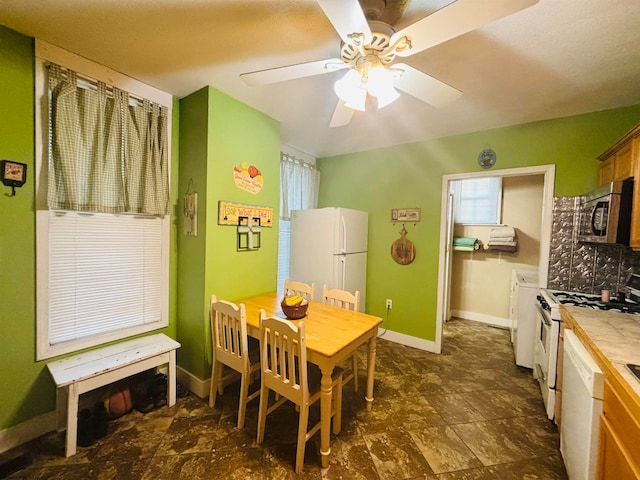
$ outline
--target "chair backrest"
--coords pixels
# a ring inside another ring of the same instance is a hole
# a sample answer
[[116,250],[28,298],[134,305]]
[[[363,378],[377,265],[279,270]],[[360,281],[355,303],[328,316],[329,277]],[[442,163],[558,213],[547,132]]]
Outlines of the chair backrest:
[[306,299],[310,301],[314,299],[315,285],[314,283],[308,284],[300,282],[292,281],[285,279],[284,286],[284,296],[299,295]]
[[307,360],[304,322],[300,322],[297,326],[288,320],[277,317],[266,317],[265,311],[261,309],[260,317],[261,361],[262,381],[265,386],[295,403],[301,405],[308,401],[309,395],[307,372]]
[[217,300],[216,296],[212,294],[211,299],[210,317],[213,348],[213,354],[218,361],[240,372],[247,370],[249,365],[248,352],[248,343],[245,305],[241,304],[237,305],[223,300]]
[[345,290],[335,289],[328,289],[326,285],[323,285],[322,302],[328,304],[333,305],[337,307],[355,311],[360,311],[360,293],[358,290],[353,294]]

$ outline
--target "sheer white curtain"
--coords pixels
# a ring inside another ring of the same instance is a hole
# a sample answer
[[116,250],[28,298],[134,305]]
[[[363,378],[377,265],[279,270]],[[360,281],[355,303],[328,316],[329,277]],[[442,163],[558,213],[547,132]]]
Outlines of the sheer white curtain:
[[279,237],[277,291],[283,291],[284,280],[289,276],[290,228],[290,221],[291,211],[303,209],[317,208],[320,179],[320,174],[313,165],[296,158],[286,153],[281,153],[280,171],[281,183]]

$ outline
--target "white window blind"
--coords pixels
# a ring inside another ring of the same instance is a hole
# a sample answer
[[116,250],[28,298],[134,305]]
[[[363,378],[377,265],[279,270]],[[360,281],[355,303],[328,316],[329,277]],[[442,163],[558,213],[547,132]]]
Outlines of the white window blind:
[[284,280],[289,277],[290,253],[290,221],[280,219],[279,224],[278,264],[277,281],[277,291],[280,292],[284,291]]
[[452,182],[452,188],[454,196],[455,208],[455,223],[462,224],[499,224],[501,215],[502,181],[501,177],[482,177],[478,178],[464,179]]
[[92,214],[51,211],[49,221],[49,256],[48,261],[49,283],[49,344],[54,345],[74,340],[137,327],[163,321],[163,306],[162,257],[164,241],[162,219],[157,217],[143,217],[132,215]]

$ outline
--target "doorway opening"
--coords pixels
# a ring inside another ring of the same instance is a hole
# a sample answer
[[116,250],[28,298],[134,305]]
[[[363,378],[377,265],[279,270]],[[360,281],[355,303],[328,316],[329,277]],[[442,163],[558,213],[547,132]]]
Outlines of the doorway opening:
[[443,176],[441,210],[440,239],[438,279],[437,314],[435,347],[436,353],[441,353],[442,347],[442,332],[444,322],[450,318],[451,310],[451,277],[454,221],[453,216],[454,203],[451,194],[451,182],[464,179],[487,177],[515,177],[537,175],[543,175],[543,184],[540,232],[538,271],[539,287],[546,287],[548,271],[549,250],[552,224],[553,198],[555,179],[555,165],[544,165],[538,166],[480,172],[447,175]]

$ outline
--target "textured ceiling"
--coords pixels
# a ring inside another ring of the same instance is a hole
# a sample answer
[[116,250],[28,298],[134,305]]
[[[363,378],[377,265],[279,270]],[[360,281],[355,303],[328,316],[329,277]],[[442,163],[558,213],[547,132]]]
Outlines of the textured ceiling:
[[[282,142],[318,158],[339,154],[630,105],[640,104],[640,0],[541,0],[536,5],[402,60],[406,63],[464,92],[460,99],[440,110],[403,93],[398,101],[379,111],[374,104],[367,105],[367,113],[356,112],[349,126],[329,129],[328,125],[337,101],[332,85],[345,71],[329,73],[260,87],[249,87],[238,77],[242,73],[339,56],[340,38],[314,0],[47,0],[0,0],[0,23],[21,33],[43,39],[182,98],[208,84],[280,121]],[[397,0],[383,14],[398,30],[451,3],[446,0]],[[381,0],[366,0],[373,5]]]

